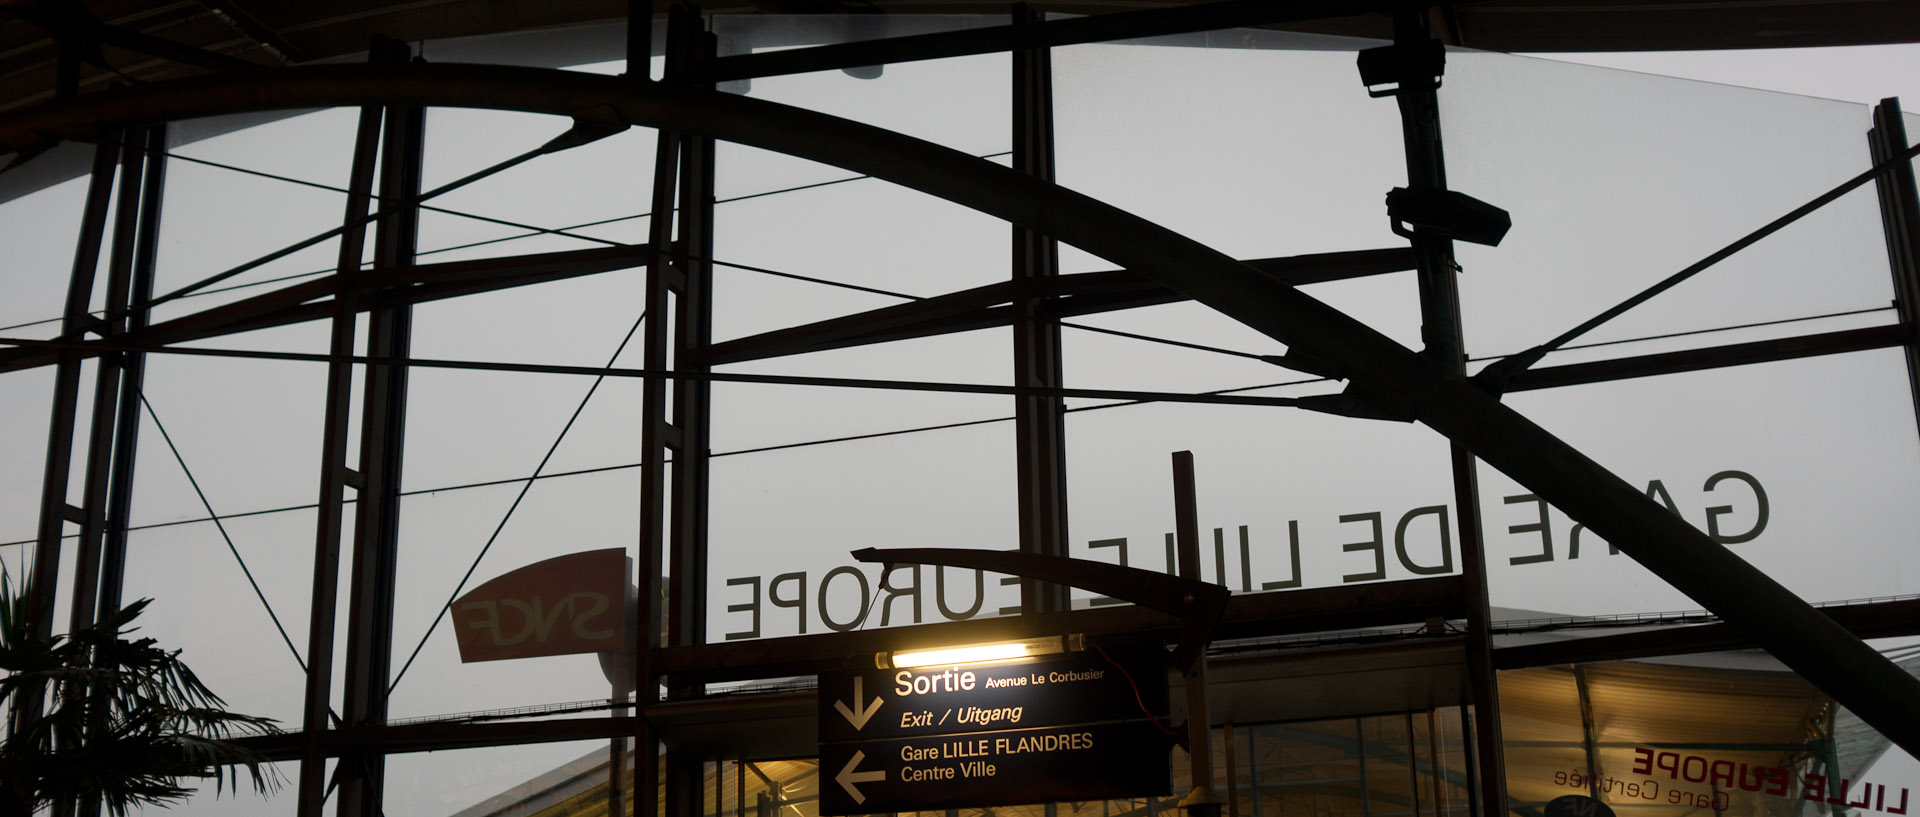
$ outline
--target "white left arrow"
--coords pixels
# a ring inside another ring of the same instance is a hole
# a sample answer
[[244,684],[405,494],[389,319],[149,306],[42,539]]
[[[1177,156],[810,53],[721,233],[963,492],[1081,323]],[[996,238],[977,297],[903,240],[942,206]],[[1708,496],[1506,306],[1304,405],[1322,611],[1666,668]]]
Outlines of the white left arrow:
[[866,798],[853,784],[883,781],[887,775],[884,770],[861,772],[854,772],[855,767],[864,759],[864,752],[857,750],[834,780],[841,785],[855,801],[856,805],[864,804]]
[[[856,731],[860,731],[873,715],[884,704],[884,699],[877,697],[868,704],[864,702],[863,676],[855,675],[853,687],[853,701],[851,709],[846,702],[834,701],[834,708],[843,715]],[[860,710],[857,714],[855,708]]]

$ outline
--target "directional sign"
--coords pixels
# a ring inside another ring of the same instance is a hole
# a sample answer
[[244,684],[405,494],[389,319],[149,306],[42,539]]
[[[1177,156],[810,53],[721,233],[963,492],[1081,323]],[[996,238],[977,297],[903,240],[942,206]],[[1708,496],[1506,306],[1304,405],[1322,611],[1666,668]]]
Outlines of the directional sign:
[[819,814],[842,815],[1168,795],[1170,788],[1168,753],[1172,739],[1151,721],[1136,720],[1124,722],[1061,726],[956,735],[930,736],[823,745],[820,760],[821,781]]
[[933,734],[957,734],[1065,724],[1161,717],[1168,712],[1164,659],[1157,649],[1133,650],[1109,650],[1110,658],[1094,653],[1076,653],[1009,664],[824,673],[820,677],[819,741],[829,743]]
[[839,815],[1166,795],[1170,789],[1169,736],[1157,722],[1167,711],[1167,674],[1164,655],[1158,648],[1068,654],[993,665],[965,665],[821,674],[820,683],[821,776],[820,815]]

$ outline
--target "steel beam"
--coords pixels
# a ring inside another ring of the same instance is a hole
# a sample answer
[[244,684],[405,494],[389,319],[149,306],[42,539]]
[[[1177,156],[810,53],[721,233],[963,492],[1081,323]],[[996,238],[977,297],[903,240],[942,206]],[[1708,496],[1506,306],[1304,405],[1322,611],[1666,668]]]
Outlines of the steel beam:
[[[387,719],[404,454],[409,370],[402,362],[366,365],[362,390],[357,500],[348,591],[347,646],[343,679],[343,721],[355,727],[384,725]],[[379,181],[380,209],[374,225],[373,281],[389,271],[411,267],[416,252],[426,111],[415,106],[388,106],[383,112]],[[377,751],[340,758],[338,772],[338,817],[378,817],[383,811],[385,756]],[[366,346],[369,357],[403,362],[410,354],[411,306],[401,305],[372,308],[367,313]],[[374,60],[403,63],[412,57],[408,44],[380,39],[374,45]]]
[[1911,341],[1913,330],[1905,326],[1889,325],[1782,338],[1549,367],[1531,368],[1514,376],[1507,384],[1506,391],[1513,392],[1606,382],[1634,378],[1679,373],[1901,346]]
[[[327,318],[334,309],[330,300],[343,290],[355,295],[358,310],[403,306],[631,268],[645,261],[642,248],[615,247],[425,265],[400,265],[379,273],[351,271],[293,285],[125,333],[117,342],[147,346],[170,344]],[[0,350],[0,373],[57,363],[59,354],[44,349],[19,348]],[[83,355],[100,354],[81,349]]]
[[[141,419],[140,404],[144,353],[121,352],[98,357],[81,505],[83,522],[75,550],[74,585],[70,593],[69,632],[78,632],[119,609],[124,571],[127,518],[133,487],[134,448]],[[108,266],[103,316],[94,327],[104,343],[111,344],[145,322],[145,302],[151,295],[161,176],[158,170],[165,158],[144,152],[150,141],[164,128],[132,128],[123,135],[113,240]],[[74,804],[80,817],[96,817],[102,801],[94,796]],[[88,739],[106,726],[103,715],[90,725]],[[105,689],[89,693],[103,698]]]
[[[669,684],[668,697],[697,696],[701,687],[678,678],[664,678],[651,657],[663,645],[697,643],[704,638],[704,579],[706,388],[690,391],[683,382],[650,378],[642,385],[642,463],[637,578],[640,595],[634,687],[643,715],[635,720],[633,793],[636,813],[651,814],[664,807],[667,817],[688,817],[686,760],[666,746],[663,756],[660,735],[644,715],[645,708],[657,701],[663,680]],[[672,127],[658,129],[654,168],[643,328],[643,366],[656,372],[695,364],[696,350],[710,340],[712,147],[711,138]],[[710,54],[710,38],[693,8],[674,6],[669,16],[665,73],[659,87],[694,89],[689,73]],[[704,483],[690,492],[687,482],[696,475]],[[689,447],[702,449],[697,458],[687,456]]]
[[[1905,333],[1905,355],[1917,422],[1920,422],[1920,198],[1911,161],[1903,163],[1875,180],[1895,295],[1895,306]],[[1909,144],[1899,100],[1890,98],[1881,101],[1872,111],[1873,126],[1868,135],[1870,158],[1876,165],[1907,150]]]
[[[104,536],[98,609],[101,616],[121,608],[127,543],[134,482],[135,459],[138,446],[146,356],[141,353],[128,353],[123,364],[123,376],[119,388],[120,409],[113,446],[114,459],[107,497],[107,526]],[[138,231],[133,249],[129,302],[123,325],[119,326],[124,336],[144,331],[151,316],[146,304],[153,296],[165,182],[167,133],[165,125],[152,125],[142,130],[146,142]]]
[[[356,486],[346,459],[353,398],[352,381],[358,310],[353,292],[336,291],[333,302],[322,439],[305,692],[302,721],[302,746],[296,805],[299,817],[321,817],[327,795],[325,766],[328,755],[321,742],[331,725],[335,632],[346,489]],[[370,211],[382,115],[381,107],[371,104],[361,108],[343,223],[349,226],[342,236],[336,262],[338,271],[357,270],[361,266],[365,232],[363,226]]]
[[[1037,318],[1057,319],[1185,301],[1185,297],[1152,280],[1124,270],[1052,275],[1016,283],[1006,281],[717,343],[706,349],[704,359],[715,365],[1013,325],[1019,316],[1011,302],[1022,297],[1041,300],[1032,309]],[[1414,269],[1413,254],[1405,247],[1249,260],[1245,263],[1293,287]]]
[[[1022,552],[1061,557],[1069,555],[1065,403],[1056,393],[1037,393],[1015,398],[1014,428],[1018,546]],[[1025,225],[1010,225],[1012,240],[1010,314],[1013,338],[1011,383],[1022,388],[1056,389],[1064,383],[1060,324],[1046,310],[1049,302],[1039,286],[1058,276],[1058,250],[1056,240]],[[1012,52],[1012,168],[1035,178],[1052,182],[1055,176],[1051,53],[1046,47],[1019,48]],[[1021,606],[1025,614],[1069,610],[1069,586],[1025,579],[1022,583]],[[1043,23],[1043,15],[1021,3],[1014,8],[1014,28],[1025,32]]]
[[[109,487],[113,480],[114,447],[121,422],[139,423],[139,414],[123,417],[120,393],[128,353],[99,356],[96,363],[92,415],[89,423],[86,465],[82,479],[80,536],[76,543],[74,585],[70,594],[69,633],[89,627],[97,618],[104,545],[108,523],[107,512]],[[144,162],[140,152],[146,139],[142,128],[123,133],[111,247],[108,260],[104,295],[105,316],[95,323],[94,330],[104,343],[115,343],[125,334],[129,302],[133,296],[133,264],[141,214]]]
[[163,120],[255,110],[378,104],[460,105],[556,114],[588,109],[611,111],[636,124],[681,129],[832,165],[909,187],[1042,232],[1157,280],[1288,345],[1309,352],[1467,449],[1610,542],[1710,611],[1755,636],[1771,652],[1903,748],[1920,754],[1920,683],[1779,584],[1590,459],[1489,395],[1352,318],[1186,237],[1090,198],[966,154],[882,129],[762,100],[542,69],[463,65],[297,67],[254,78],[208,77],[98,94],[0,118],[0,147],[31,146],[45,134],[90,134],[99,123]]

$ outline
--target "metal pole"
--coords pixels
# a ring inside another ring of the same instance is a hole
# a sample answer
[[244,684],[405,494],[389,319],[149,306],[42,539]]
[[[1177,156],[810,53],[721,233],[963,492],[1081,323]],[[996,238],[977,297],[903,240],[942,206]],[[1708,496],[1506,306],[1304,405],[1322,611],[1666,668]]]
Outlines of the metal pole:
[[[145,353],[128,353],[119,394],[121,405],[114,446],[113,478],[108,492],[107,527],[102,557],[99,609],[101,615],[121,608],[129,519],[134,483],[135,455],[138,447],[140,406],[144,387]],[[167,137],[165,125],[152,125],[142,131],[145,142],[142,196],[125,331],[131,333],[146,329],[151,312],[146,305],[153,293],[165,177]]]
[[[1188,817],[1217,817],[1221,807],[1212,786],[1213,778],[1210,719],[1208,715],[1206,654],[1203,648],[1196,651],[1190,663],[1180,668],[1184,675],[1188,726],[1188,751],[1191,764],[1191,791],[1181,803]],[[1199,539],[1193,456],[1189,450],[1172,454],[1174,484],[1179,578],[1200,582]]]
[[[1466,652],[1469,680],[1477,713],[1475,743],[1481,756],[1480,784],[1489,815],[1503,811],[1506,802],[1496,670],[1492,666],[1490,630],[1491,618],[1475,457],[1458,441],[1448,445],[1462,560],[1462,574],[1468,596]],[[1451,240],[1416,227],[1410,241],[1416,257],[1425,352],[1448,376],[1465,376],[1465,363],[1456,266]],[[1409,189],[1443,191],[1447,188],[1437,92],[1438,76],[1402,75],[1395,97],[1400,109]],[[1410,47],[1429,41],[1427,8],[1423,2],[1410,2],[1395,15],[1396,46]]]
[[[711,384],[703,378],[681,378],[674,381],[667,447],[673,454],[666,502],[671,509],[667,546],[670,580],[667,642],[671,646],[704,644],[706,628],[705,603],[707,568],[708,496]],[[683,134],[680,143],[677,238],[672,247],[676,274],[667,281],[674,297],[670,357],[676,372],[707,372],[698,355],[712,341],[712,270],[715,145],[710,136]],[[698,67],[713,58],[717,46],[714,35],[705,31],[696,8],[676,8],[673,44],[677,58],[670,58],[665,80],[702,87],[687,78],[699,75]],[[666,748],[668,817],[695,817],[702,814],[706,760],[670,746]],[[668,699],[698,698],[704,694],[704,685],[669,679]]]
[[[325,765],[328,755],[323,743],[333,715],[330,707],[341,545],[346,488],[359,486],[358,476],[346,463],[353,391],[351,358],[356,348],[358,296],[343,287],[334,297],[323,438],[307,659],[308,668],[301,737],[302,751],[297,805],[299,817],[321,817],[326,797]],[[349,227],[342,235],[337,267],[343,274],[360,268],[378,150],[382,109],[369,105],[361,110],[344,223]]]
[[[1015,398],[1015,423],[1019,545],[1023,552],[1063,556],[1068,554],[1064,400],[1057,396],[1034,395]],[[1053,388],[1063,385],[1060,326],[1048,311],[1049,300],[1036,294],[1037,285],[1058,275],[1058,243],[1036,230],[1012,224],[1013,334],[1014,386]],[[1012,166],[1017,170],[1048,181],[1054,180],[1051,53],[1045,46],[1012,50]],[[1023,583],[1022,610],[1027,614],[1061,611],[1070,608],[1068,587],[1029,579]],[[1040,14],[1020,3],[1012,12],[1016,27],[1040,24]]]
[[1225,804],[1227,817],[1239,817],[1239,789],[1237,777],[1237,758],[1235,732],[1236,727],[1232,720],[1228,720],[1223,723],[1223,750],[1226,757],[1225,764],[1228,791]]
[[[354,727],[385,725],[391,672],[392,638],[409,372],[405,365],[367,365],[364,375],[359,458],[359,487],[349,585],[348,641],[343,685],[344,719]],[[385,109],[379,180],[382,205],[375,226],[374,272],[395,271],[414,263],[420,210],[410,203],[421,193],[425,111],[415,106],[391,106]],[[383,812],[385,756],[375,750],[343,760],[336,773],[340,780],[339,817],[375,817]],[[367,351],[374,358],[403,360],[410,354],[411,306],[372,307],[367,316]],[[381,39],[372,47],[376,61],[406,62],[412,55],[406,43]]]
[[[670,396],[667,382],[651,377],[642,384],[642,486],[637,587],[641,594],[635,666],[635,705],[641,716],[636,719],[633,786],[636,814],[653,815],[661,805],[664,792],[668,817],[687,817],[679,759],[670,752],[665,756],[666,774],[661,776],[662,755],[659,741],[644,713],[657,700],[661,676],[652,666],[652,655],[667,640],[677,641],[692,635],[680,629],[698,618],[693,609],[705,590],[676,574],[667,600],[666,569],[692,570],[700,563],[681,541],[692,530],[682,516],[680,471],[667,462],[684,441],[670,409],[685,405],[685,393],[676,388]],[[683,243],[690,235],[688,222],[700,215],[679,211],[678,205],[695,199],[696,175],[687,165],[690,159],[709,160],[711,152],[687,146],[693,138],[671,127],[658,130],[652,194],[643,337],[643,367],[653,371],[668,370],[683,347],[684,328],[669,332],[686,299],[687,269],[694,249],[676,241],[676,227]],[[703,39],[698,11],[678,4],[670,10],[667,37],[667,65],[661,86],[675,83],[687,72]]]
[[[1916,421],[1920,423],[1920,199],[1911,162],[1904,162],[1875,180],[1896,298],[1895,304],[1902,328],[1907,332],[1905,354],[1916,414]],[[1909,144],[1898,98],[1886,98],[1873,108],[1873,126],[1868,134],[1871,160],[1876,165],[1907,149]]]
[[[644,83],[650,79],[652,31],[652,3],[648,0],[629,0],[626,53],[627,75],[630,80]],[[607,817],[622,817],[626,812],[625,801],[629,793],[638,793],[626,771],[627,760],[626,737],[614,737],[608,741],[608,790]],[[626,697],[621,690],[622,683],[613,684],[610,713],[616,716],[627,715]],[[636,628],[654,620],[650,610],[642,599]],[[647,643],[643,639],[636,643],[639,634],[629,633],[628,649],[638,651],[638,645]],[[651,758],[654,754],[649,750],[643,756]],[[632,685],[632,679],[628,679],[624,685]],[[636,809],[642,801],[636,798]],[[644,677],[645,671],[635,667]]]
[[[708,492],[710,444],[711,382],[697,376],[675,379],[673,389],[672,435],[667,440],[673,456],[671,481],[669,566],[672,579],[669,643],[674,646],[704,644],[706,629],[705,598],[707,572]],[[712,277],[715,144],[711,137],[687,135],[680,140],[678,227],[674,250],[674,268],[681,273],[670,279],[674,313],[670,343],[673,369],[697,375],[711,370],[699,357],[712,340],[713,284]],[[715,37],[690,23],[685,30],[687,58],[675,66],[672,75],[699,75],[690,68],[714,55]],[[700,696],[698,685],[675,688],[671,697]]]
[[[120,416],[119,388],[123,380],[125,353],[102,355],[96,362],[92,417],[89,424],[86,464],[82,482],[82,530],[75,549],[75,568],[69,615],[69,633],[90,627],[96,619],[114,444],[118,425],[127,419]],[[110,343],[124,334],[127,304],[131,294],[132,261],[137,240],[141,202],[143,134],[137,130],[125,131],[118,146],[121,154],[112,241],[104,294],[105,316],[94,330]]]
[[[101,616],[118,611],[125,555],[126,515],[132,489],[133,439],[140,422],[138,392],[142,354],[129,352],[102,355],[98,362],[82,505],[85,517],[76,551],[75,584],[71,596],[69,633],[92,626]],[[149,128],[131,128],[122,136],[120,181],[105,301],[105,315],[98,331],[110,343],[137,326],[130,303],[150,296],[152,266],[143,271],[136,266],[149,238],[148,222],[157,215],[158,197],[143,190],[152,184],[146,170],[161,159],[146,152]],[[92,741],[106,728],[105,690],[94,690],[95,704],[86,739]],[[97,817],[103,804],[98,796],[73,803],[81,817]],[[59,804],[55,813],[62,813],[69,804]],[[146,284],[145,294],[139,291],[142,279]]]

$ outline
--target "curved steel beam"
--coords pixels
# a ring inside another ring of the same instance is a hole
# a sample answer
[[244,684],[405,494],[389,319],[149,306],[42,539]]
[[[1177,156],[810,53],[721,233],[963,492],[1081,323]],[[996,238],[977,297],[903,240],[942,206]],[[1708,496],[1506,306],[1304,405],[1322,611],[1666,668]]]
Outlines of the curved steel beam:
[[1769,577],[1548,432],[1481,391],[1335,309],[1173,231],[1072,191],[929,142],[832,116],[738,96],[666,87],[631,79],[516,67],[460,65],[298,67],[242,77],[198,78],[97,94],[0,118],[0,148],[24,151],[57,139],[89,139],[99,125],[151,122],[260,110],[377,104],[468,107],[621,119],[629,123],[688,131],[844,168],[921,191],[1044,233],[1158,281],[1310,356],[1333,363],[1343,375],[1469,450],[1572,517],[1735,627],[1911,754],[1920,755],[1920,682]]

